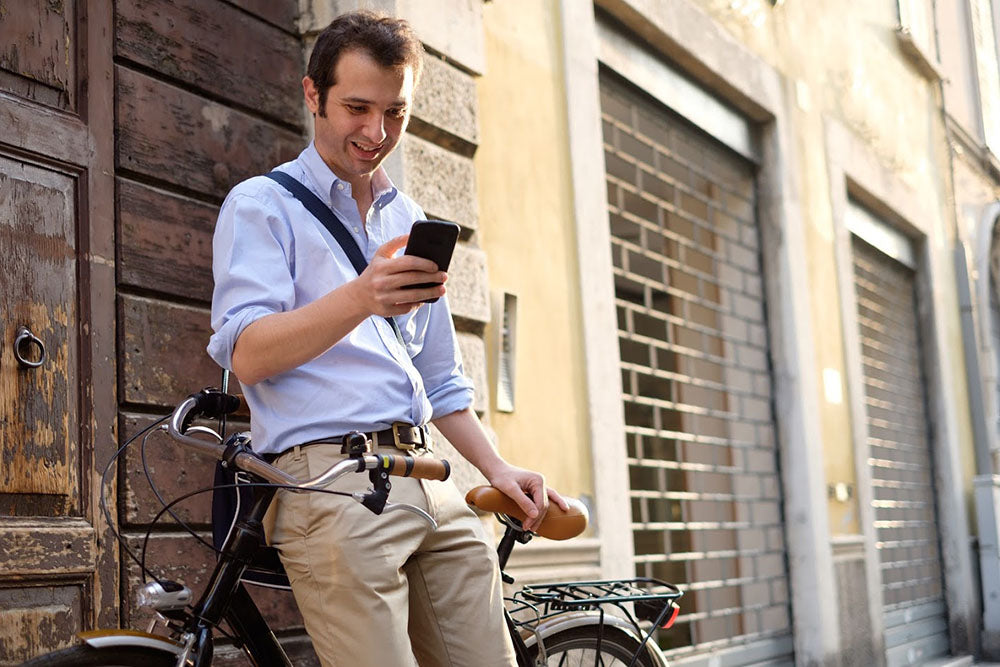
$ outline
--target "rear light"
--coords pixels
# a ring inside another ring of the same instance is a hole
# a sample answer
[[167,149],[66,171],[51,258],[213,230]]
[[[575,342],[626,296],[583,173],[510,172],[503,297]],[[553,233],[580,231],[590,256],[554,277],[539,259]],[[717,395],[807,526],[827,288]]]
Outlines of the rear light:
[[672,627],[679,613],[679,606],[675,603],[671,602],[672,610],[669,617],[666,621],[661,627],[664,629],[668,629]]

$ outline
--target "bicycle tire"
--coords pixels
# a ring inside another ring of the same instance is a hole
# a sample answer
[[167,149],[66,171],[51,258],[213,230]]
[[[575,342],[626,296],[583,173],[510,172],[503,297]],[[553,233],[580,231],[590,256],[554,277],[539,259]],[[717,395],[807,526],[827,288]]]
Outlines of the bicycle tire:
[[[600,639],[600,662],[596,661],[596,650],[598,642],[599,626],[594,624],[559,631],[544,639],[546,654],[546,665],[550,667],[592,667],[596,664],[600,667],[628,667],[639,648],[640,641],[619,629],[606,626]],[[637,667],[660,667],[644,646],[641,653],[633,665]],[[532,658],[536,658],[538,653],[538,645],[530,648]]]
[[149,647],[131,646],[110,646],[98,648],[83,644],[42,655],[25,662],[21,667],[175,667],[178,657],[171,652]]

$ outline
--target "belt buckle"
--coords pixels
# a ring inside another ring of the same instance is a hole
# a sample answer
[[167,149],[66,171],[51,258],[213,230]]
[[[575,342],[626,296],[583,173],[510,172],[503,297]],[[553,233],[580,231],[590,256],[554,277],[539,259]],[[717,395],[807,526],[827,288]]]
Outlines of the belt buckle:
[[392,434],[395,447],[400,450],[410,452],[417,449],[418,445],[411,443],[405,443],[401,442],[399,432],[399,427],[413,428],[404,422],[394,422],[391,427]]

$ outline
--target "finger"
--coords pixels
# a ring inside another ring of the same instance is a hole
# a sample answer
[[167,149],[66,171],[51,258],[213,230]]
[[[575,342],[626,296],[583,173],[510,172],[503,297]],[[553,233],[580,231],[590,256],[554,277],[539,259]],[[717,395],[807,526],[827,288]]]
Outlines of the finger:
[[517,504],[522,511],[524,511],[528,518],[524,525],[527,528],[534,518],[538,516],[538,509],[533,501],[521,488],[517,483],[511,483],[509,484],[504,484],[501,490]]
[[[380,272],[387,275],[394,275],[399,273],[414,272],[426,274],[432,274],[441,273],[436,263],[431,260],[411,255],[403,255],[388,258],[377,255],[373,260],[373,264],[378,263]],[[427,282],[427,277],[423,276],[422,281]]]
[[395,253],[406,245],[410,234],[406,234],[394,238],[388,241],[378,248],[376,252],[376,256],[380,256],[386,258],[392,258]]
[[392,304],[401,306],[408,305],[420,305],[421,303],[430,299],[437,299],[445,295],[446,289],[442,284],[428,288],[410,289],[400,289],[390,293],[387,298]]
[[553,502],[564,511],[569,511],[569,505],[567,501],[557,492],[553,488],[549,487],[547,491],[549,499]]
[[447,280],[447,274],[443,272],[437,271],[430,273],[422,271],[405,271],[386,276],[385,281],[385,285],[386,289],[397,289],[409,285],[429,283],[444,284]]
[[521,490],[524,496],[532,505],[533,512],[526,511],[528,517],[523,523],[525,530],[535,531],[540,525],[545,516],[547,509],[547,496],[545,492],[544,482],[538,483],[535,479],[522,480],[519,490]]
[[542,522],[547,514],[549,502],[547,492],[544,485],[539,493],[538,489],[532,490],[531,494],[538,510],[537,516],[532,520],[530,529],[534,531]]

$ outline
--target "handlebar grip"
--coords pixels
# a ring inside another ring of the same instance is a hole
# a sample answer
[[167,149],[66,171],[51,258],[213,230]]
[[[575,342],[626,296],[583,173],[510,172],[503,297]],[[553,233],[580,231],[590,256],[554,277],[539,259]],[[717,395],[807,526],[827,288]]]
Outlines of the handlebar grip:
[[216,419],[225,414],[231,414],[240,408],[241,402],[239,397],[225,393],[213,387],[208,387],[190,396],[196,400],[196,408],[197,412],[210,419]]
[[217,419],[223,415],[232,413],[239,409],[241,403],[239,397],[225,393],[213,387],[208,387],[187,397],[194,400],[194,405],[181,424],[181,432],[184,432],[195,418],[202,416],[212,419]]
[[449,478],[451,471],[451,467],[447,460],[425,457],[418,458],[399,455],[380,455],[382,462],[381,466],[387,470],[388,474],[398,476],[413,477],[423,479],[443,481]]

